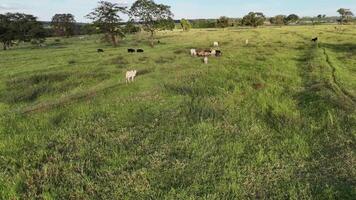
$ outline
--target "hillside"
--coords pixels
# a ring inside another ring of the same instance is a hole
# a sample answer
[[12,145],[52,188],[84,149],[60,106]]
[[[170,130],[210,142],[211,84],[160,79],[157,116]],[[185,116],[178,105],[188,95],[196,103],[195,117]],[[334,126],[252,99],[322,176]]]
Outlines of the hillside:
[[[222,199],[353,199],[356,195],[355,139],[356,131],[356,26],[343,26],[341,32],[332,26],[294,26],[250,29],[198,29],[187,32],[159,32],[157,36],[161,43],[150,49],[144,33],[128,37],[116,48],[101,43],[99,35],[88,36],[84,39],[74,38],[47,39],[46,47],[34,47],[28,44],[0,53],[0,199]],[[209,65],[203,64],[201,58],[191,57],[188,52],[192,48],[210,48],[214,41],[219,41],[223,56],[209,59]],[[137,68],[139,74],[134,83],[125,84],[125,71]],[[144,48],[145,54],[127,54],[127,48]],[[312,43],[310,39],[319,36],[319,44]],[[101,47],[105,52],[100,54],[95,51]],[[249,45],[244,44],[249,38]]]

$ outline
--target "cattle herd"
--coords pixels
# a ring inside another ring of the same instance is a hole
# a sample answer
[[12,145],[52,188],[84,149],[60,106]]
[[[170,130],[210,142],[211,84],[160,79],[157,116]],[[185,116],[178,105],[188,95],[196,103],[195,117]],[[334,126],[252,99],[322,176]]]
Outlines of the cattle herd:
[[[222,51],[217,49],[213,49],[213,48],[211,49],[190,49],[190,55],[194,57],[203,57],[203,62],[206,64],[208,64],[208,57],[211,56],[219,57],[222,56]],[[137,70],[131,70],[126,72],[126,83],[128,83],[133,82],[137,74]],[[129,53],[136,53],[134,52],[140,53],[144,53],[144,50],[142,49],[136,49],[130,48],[126,50]],[[219,46],[219,42],[214,42],[213,45],[214,48],[218,48]],[[98,51],[99,53],[99,50]]]
[[[203,57],[203,63],[208,64],[209,56],[213,56],[218,57],[222,56],[222,51],[217,49],[218,47],[219,49],[219,42],[214,42],[213,45],[214,48],[208,49],[190,49],[190,55],[194,57]],[[128,83],[133,82],[137,74],[137,70],[131,70],[126,72],[126,83]],[[136,53],[134,52],[140,53],[144,53],[144,50],[142,49],[134,49],[130,48],[126,50],[129,53]],[[102,49],[97,49],[97,53],[101,53],[105,51]],[[317,42],[318,41],[318,37],[312,39],[313,42]],[[245,44],[247,45],[249,44],[249,40],[247,39],[246,38]]]

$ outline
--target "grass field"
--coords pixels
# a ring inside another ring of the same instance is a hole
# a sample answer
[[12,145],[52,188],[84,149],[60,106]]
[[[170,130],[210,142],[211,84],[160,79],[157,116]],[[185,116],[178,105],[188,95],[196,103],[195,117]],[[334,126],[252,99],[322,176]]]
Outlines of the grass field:
[[[246,29],[219,29],[161,32],[156,37],[162,42],[154,48],[149,47],[146,35],[140,34],[128,37],[116,48],[101,43],[99,36],[89,36],[83,40],[76,38],[47,39],[47,47],[20,46],[8,51],[0,51],[0,199],[353,199],[356,195],[356,142],[356,26],[343,26],[343,32],[336,32],[333,26],[297,26],[293,27]],[[213,41],[220,41],[223,57],[210,59],[208,65],[204,65],[201,59],[189,56],[189,48],[209,48]],[[125,85],[124,74],[129,69],[138,69],[139,75],[134,83]],[[146,49],[144,54],[127,54],[126,49],[132,47]],[[313,44],[309,39],[319,36],[320,44]],[[103,48],[106,53],[96,54],[96,48]],[[245,46],[246,38],[251,42]]]

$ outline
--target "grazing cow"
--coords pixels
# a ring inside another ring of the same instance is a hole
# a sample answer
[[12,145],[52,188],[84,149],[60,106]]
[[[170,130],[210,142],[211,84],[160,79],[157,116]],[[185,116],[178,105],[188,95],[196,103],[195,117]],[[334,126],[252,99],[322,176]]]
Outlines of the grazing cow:
[[190,52],[191,56],[197,56],[197,52],[196,49],[191,49]]
[[197,55],[201,57],[206,57],[211,55],[211,51],[209,50],[197,50]]
[[203,60],[205,64],[208,64],[208,57],[204,57],[204,60]]
[[216,50],[212,49],[214,50],[211,50],[211,53],[209,53],[213,56],[216,56]]
[[245,44],[248,45],[249,44],[249,40],[247,39],[246,38]]
[[216,50],[216,52],[215,56],[218,57],[222,56],[222,52],[220,50]]
[[318,37],[312,39],[313,42],[317,42],[318,41]]
[[130,70],[132,71],[127,71],[126,74],[126,83],[133,82],[137,74],[137,70]]
[[139,53],[144,53],[144,50],[142,49],[137,49],[136,52]]
[[102,49],[97,49],[98,54],[99,53],[103,53],[105,51]]
[[127,50],[129,54],[130,53],[135,53],[136,52],[135,49],[131,49],[131,48]]
[[214,47],[218,47],[219,46],[219,42],[214,42],[213,45]]

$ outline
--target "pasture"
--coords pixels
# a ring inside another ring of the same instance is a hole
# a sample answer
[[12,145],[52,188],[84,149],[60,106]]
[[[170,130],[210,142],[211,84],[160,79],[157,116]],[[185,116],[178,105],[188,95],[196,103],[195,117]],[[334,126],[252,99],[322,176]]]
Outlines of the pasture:
[[[268,27],[252,29],[205,29],[188,31],[159,32],[156,37],[161,42],[151,49],[144,33],[126,37],[117,48],[102,43],[98,35],[87,36],[83,39],[75,38],[48,38],[45,47],[36,47],[23,44],[8,51],[0,51],[0,199],[353,199],[356,195],[355,139],[356,128],[356,26],[343,26],[341,33],[332,26],[313,26]],[[219,41],[223,56],[211,58],[206,66],[200,58],[190,56],[190,48],[211,48],[214,41]],[[138,70],[138,75],[133,83],[125,84],[125,73],[129,70]],[[145,53],[127,53],[128,48],[143,48]],[[310,41],[314,37],[320,38],[318,45]],[[104,49],[105,53],[97,53],[98,48]]]

